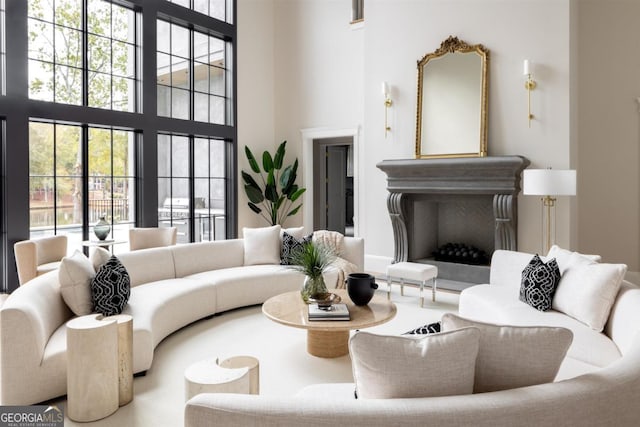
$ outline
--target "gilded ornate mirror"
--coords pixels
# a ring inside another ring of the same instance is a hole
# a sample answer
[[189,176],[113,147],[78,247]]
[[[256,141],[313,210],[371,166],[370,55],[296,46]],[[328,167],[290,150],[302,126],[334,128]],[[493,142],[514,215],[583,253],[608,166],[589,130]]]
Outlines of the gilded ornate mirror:
[[489,52],[482,44],[470,45],[450,35],[435,52],[426,54],[418,63],[416,149],[416,158],[470,157],[482,157],[487,155],[487,128],[488,68]]

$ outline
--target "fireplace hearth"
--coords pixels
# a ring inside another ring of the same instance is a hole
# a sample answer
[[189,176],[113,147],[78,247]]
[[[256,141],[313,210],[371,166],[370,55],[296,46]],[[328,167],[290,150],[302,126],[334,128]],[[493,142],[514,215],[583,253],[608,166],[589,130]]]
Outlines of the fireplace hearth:
[[387,174],[387,188],[389,192],[387,203],[394,234],[394,262],[406,261],[430,263],[439,267],[439,278],[471,283],[488,283],[490,266],[446,261],[436,261],[433,256],[434,252],[447,243],[460,242],[484,252],[489,259],[494,251],[500,249],[517,250],[517,196],[520,191],[520,178],[522,170],[531,163],[525,158],[520,156],[498,156],[494,157],[435,159],[386,160],[376,165]]

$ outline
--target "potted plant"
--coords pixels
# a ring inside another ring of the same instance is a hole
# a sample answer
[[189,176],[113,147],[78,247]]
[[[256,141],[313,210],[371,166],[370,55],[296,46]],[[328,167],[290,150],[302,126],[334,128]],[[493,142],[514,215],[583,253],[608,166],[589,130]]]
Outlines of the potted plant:
[[316,298],[323,294],[329,294],[323,276],[323,272],[336,260],[336,254],[327,246],[310,241],[305,243],[291,254],[289,267],[304,274],[305,278],[301,292],[302,299],[309,304],[309,298]]
[[287,218],[296,214],[302,208],[302,203],[294,204],[305,191],[305,188],[299,188],[295,182],[297,177],[298,162],[297,157],[294,163],[283,168],[283,164],[286,148],[286,140],[279,145],[274,157],[267,151],[263,151],[262,162],[262,170],[251,150],[245,145],[245,153],[252,171],[259,176],[260,184],[248,173],[243,170],[241,174],[243,179],[245,192],[249,200],[248,205],[251,210],[260,215],[271,225],[283,225]]

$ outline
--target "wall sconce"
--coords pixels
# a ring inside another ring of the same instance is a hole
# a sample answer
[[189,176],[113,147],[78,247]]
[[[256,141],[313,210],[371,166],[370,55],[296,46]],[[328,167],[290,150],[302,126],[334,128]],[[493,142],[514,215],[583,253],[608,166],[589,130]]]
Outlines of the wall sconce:
[[534,119],[534,115],[531,112],[531,91],[536,88],[537,84],[532,78],[530,70],[530,65],[529,60],[524,60],[524,75],[526,76],[525,87],[527,91],[528,95],[528,119],[529,129],[531,126],[531,120]]
[[388,108],[392,106],[393,103],[390,97],[389,87],[387,83],[388,82],[382,82],[382,93],[384,97],[385,115],[385,138],[387,137],[387,133],[391,130],[390,126],[388,126]]

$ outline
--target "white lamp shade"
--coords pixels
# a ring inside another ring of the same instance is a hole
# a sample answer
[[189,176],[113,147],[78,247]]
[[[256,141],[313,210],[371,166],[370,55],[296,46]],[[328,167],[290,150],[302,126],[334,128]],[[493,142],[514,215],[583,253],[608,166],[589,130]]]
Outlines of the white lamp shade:
[[572,195],[576,195],[576,170],[570,170],[536,169],[527,169],[523,171],[523,194],[528,195],[559,196]]

